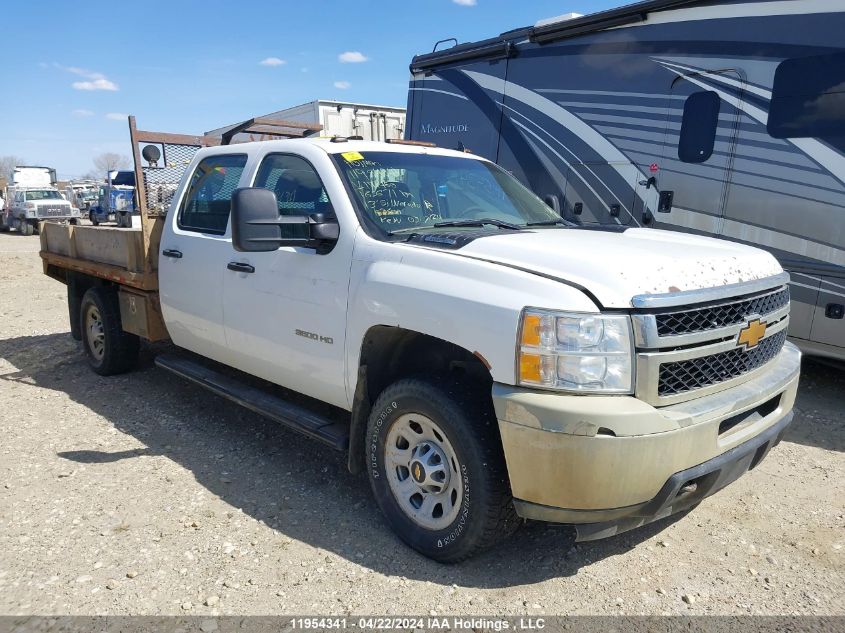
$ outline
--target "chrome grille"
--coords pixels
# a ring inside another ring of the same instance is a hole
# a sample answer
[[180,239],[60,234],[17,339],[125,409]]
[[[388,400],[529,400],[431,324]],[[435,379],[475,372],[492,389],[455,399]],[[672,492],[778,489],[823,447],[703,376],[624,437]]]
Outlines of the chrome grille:
[[774,358],[782,349],[787,335],[786,330],[782,330],[763,340],[755,347],[747,350],[739,347],[729,351],[677,362],[663,363],[660,366],[658,388],[658,396],[662,397],[675,395],[718,384],[745,374],[758,368]]
[[37,217],[54,217],[70,215],[70,208],[65,206],[58,205],[54,206],[40,205],[37,209]]
[[[656,406],[670,405],[706,395],[745,381],[775,358],[784,347],[789,323],[789,301],[788,276],[784,273],[770,278],[723,287],[655,295],[640,295],[632,299],[632,304],[641,310],[631,314],[636,347],[635,395],[640,399]],[[754,347],[748,348],[739,342],[741,333],[756,319],[765,325],[764,336]]]
[[717,329],[744,322],[751,315],[765,316],[782,308],[790,302],[790,296],[788,286],[774,292],[736,302],[682,311],[662,313],[655,315],[658,336],[668,336]]

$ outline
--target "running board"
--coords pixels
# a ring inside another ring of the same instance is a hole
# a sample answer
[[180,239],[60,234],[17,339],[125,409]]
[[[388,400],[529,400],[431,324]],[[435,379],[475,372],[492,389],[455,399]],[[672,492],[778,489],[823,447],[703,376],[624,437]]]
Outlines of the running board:
[[186,358],[169,355],[158,355],[155,360],[156,365],[205,388],[214,393],[309,437],[320,441],[338,450],[348,449],[349,431],[349,424],[329,417],[325,417],[304,407],[217,371],[203,364]]

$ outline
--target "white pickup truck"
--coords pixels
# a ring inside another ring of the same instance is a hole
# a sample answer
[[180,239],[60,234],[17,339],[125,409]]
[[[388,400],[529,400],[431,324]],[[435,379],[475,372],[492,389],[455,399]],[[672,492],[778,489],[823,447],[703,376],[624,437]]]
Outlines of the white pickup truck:
[[782,437],[791,420],[801,355],[786,339],[789,305],[788,279],[772,256],[761,250],[705,237],[639,228],[594,229],[570,225],[497,165],[469,154],[410,144],[302,138],[199,149],[187,169],[166,216],[155,220],[161,232],[156,265],[96,264],[91,235],[114,235],[158,236],[158,231],[54,226],[42,238],[45,272],[68,284],[71,326],[97,373],[116,373],[132,368],[141,338],[172,340],[177,352],[156,359],[162,367],[347,453],[351,472],[366,472],[379,507],[402,541],[443,563],[463,560],[512,533],[522,518],[576,525],[579,540],[603,538],[692,507],[755,466]]

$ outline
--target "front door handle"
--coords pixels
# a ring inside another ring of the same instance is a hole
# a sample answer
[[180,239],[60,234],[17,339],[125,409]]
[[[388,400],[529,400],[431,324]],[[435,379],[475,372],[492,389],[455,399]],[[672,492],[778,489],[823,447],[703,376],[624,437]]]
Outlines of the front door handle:
[[230,262],[227,266],[228,269],[236,272],[249,273],[255,273],[255,268],[251,265],[246,263],[240,262]]
[[161,253],[166,257],[174,258],[178,259],[184,257],[181,251],[174,249],[166,249]]

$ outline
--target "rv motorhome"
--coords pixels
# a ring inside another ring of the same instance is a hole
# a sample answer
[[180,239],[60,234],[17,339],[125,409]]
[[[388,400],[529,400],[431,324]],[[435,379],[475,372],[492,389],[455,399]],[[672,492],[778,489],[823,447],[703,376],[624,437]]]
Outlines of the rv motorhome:
[[845,359],[845,40],[845,3],[841,0],[653,0],[587,16],[568,14],[477,42],[414,57],[408,98],[406,138],[471,151],[498,162],[574,223],[657,227],[718,236],[768,249],[791,274],[791,338],[809,353]]

